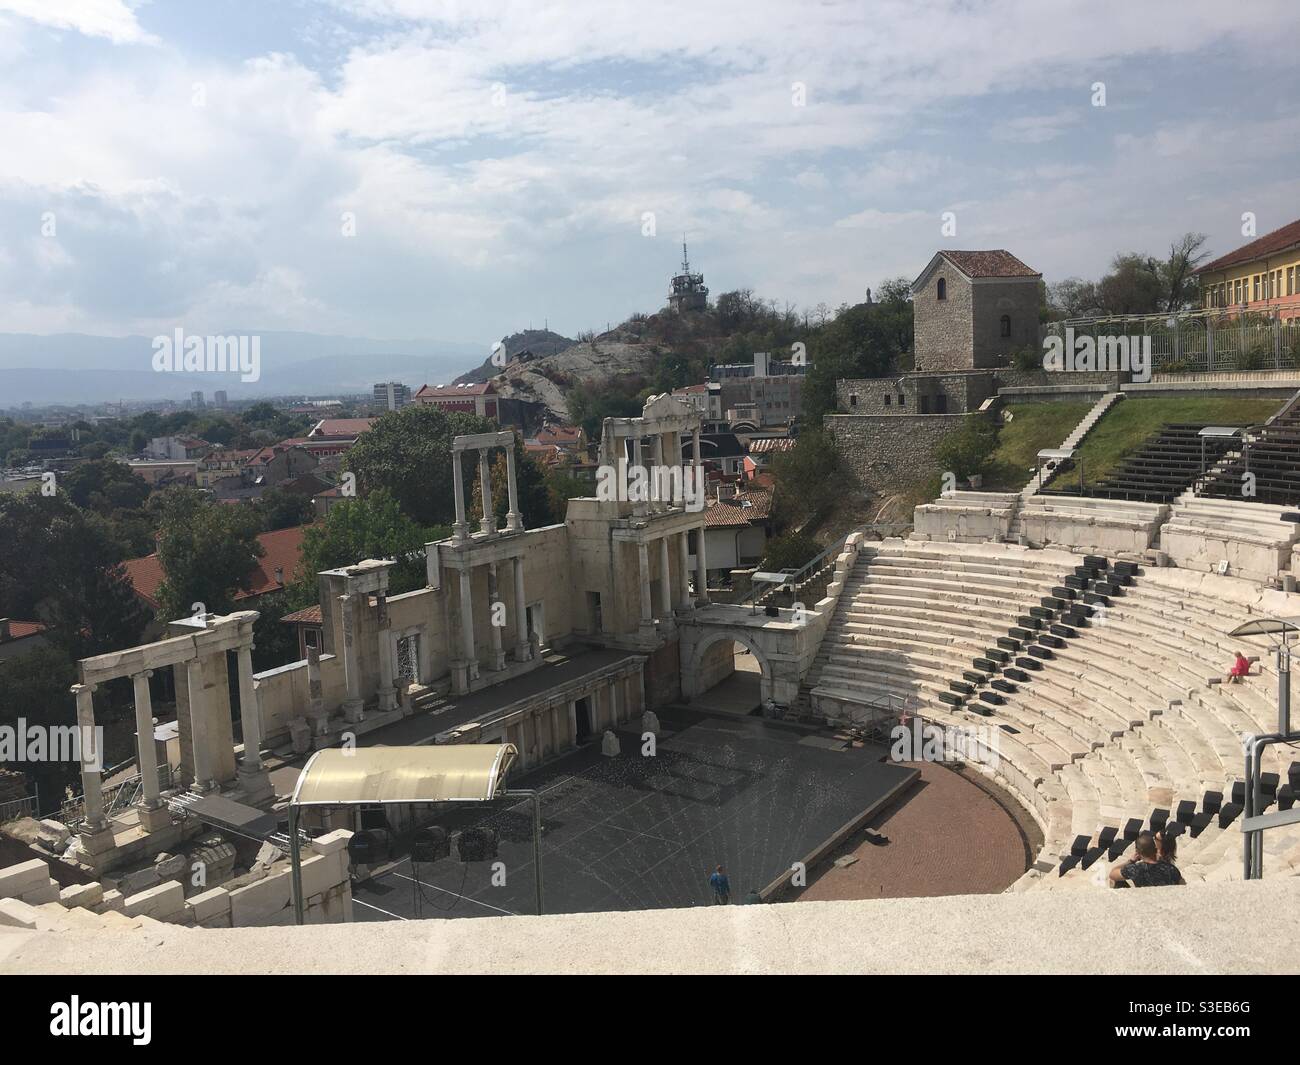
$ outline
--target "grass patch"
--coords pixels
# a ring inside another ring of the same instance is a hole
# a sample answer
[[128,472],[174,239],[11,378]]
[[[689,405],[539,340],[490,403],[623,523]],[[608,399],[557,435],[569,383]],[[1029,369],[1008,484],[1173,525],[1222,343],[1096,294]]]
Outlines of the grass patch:
[[1013,415],[1012,421],[1000,427],[997,446],[984,479],[984,489],[992,491],[1018,491],[1028,482],[1036,463],[1036,456],[1040,450],[1058,447],[1094,404],[1088,401],[1068,401],[1009,405],[1005,409]]
[[1085,484],[1094,484],[1108,476],[1122,460],[1165,424],[1190,423],[1242,426],[1262,423],[1280,408],[1282,400],[1237,398],[1229,393],[1161,398],[1125,398],[1109,411],[1094,428],[1082,445],[1079,454],[1084,464]]

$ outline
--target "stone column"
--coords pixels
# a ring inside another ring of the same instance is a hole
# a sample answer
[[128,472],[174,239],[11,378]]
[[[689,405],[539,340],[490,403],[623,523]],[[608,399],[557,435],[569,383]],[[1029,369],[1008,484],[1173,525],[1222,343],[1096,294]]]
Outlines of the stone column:
[[93,686],[74,684],[70,690],[75,696],[85,820],[82,833],[94,837],[110,831],[104,811],[101,770],[103,753],[96,739],[93,699]]
[[516,660],[520,662],[528,661],[531,656],[531,649],[528,641],[526,602],[524,584],[524,561],[521,555],[512,560],[513,566],[516,636]]
[[240,787],[253,802],[274,796],[272,786],[260,756],[262,729],[260,705],[256,682],[254,678],[251,655],[252,645],[246,644],[237,648],[237,656],[241,728],[244,750],[243,757],[238,769]]
[[153,670],[146,670],[132,675],[137,743],[137,763],[141,778],[142,797],[138,810],[141,827],[146,831],[156,831],[170,824],[170,814],[161,806],[159,776],[149,682]]
[[689,583],[689,557],[688,532],[684,531],[678,534],[679,576],[679,584],[680,606],[684,609],[690,609],[692,605]]
[[[654,468],[650,480],[652,487],[658,483],[658,470],[664,466],[663,433],[656,433],[653,439],[653,456]],[[655,498],[652,509],[656,511],[662,511],[671,505],[671,500],[666,501],[660,498]]]
[[708,604],[707,573],[707,564],[705,542],[706,532],[703,521],[696,531],[697,535],[696,567],[697,573],[697,603]]
[[[643,446],[639,428],[637,434],[633,439],[633,457],[632,461],[634,469],[640,469],[643,478],[641,483],[648,489],[649,479],[643,476],[646,472],[643,459]],[[648,510],[647,500],[643,498],[637,500],[634,504],[634,514],[641,516],[645,515]],[[633,475],[629,471],[629,484]]]
[[245,772],[256,772],[263,768],[260,756],[261,732],[261,720],[251,658],[252,645],[244,645],[237,649],[241,731],[243,738],[244,751],[240,769]]
[[660,567],[661,571],[660,594],[660,615],[669,621],[673,617],[672,594],[672,587],[670,567],[670,553],[667,535],[660,538]]
[[492,661],[492,668],[497,671],[505,669],[505,653],[503,649],[502,630],[505,622],[504,603],[499,599],[498,576],[498,563],[494,561],[488,564],[488,589],[490,634]]
[[378,707],[381,712],[390,712],[398,708],[395,687],[395,674],[394,657],[390,621],[386,600],[386,593],[378,592],[376,596],[380,682],[377,694]]
[[640,625],[643,632],[647,630],[653,631],[652,620],[652,607],[649,572],[648,545],[644,542],[637,544],[640,588]]
[[455,521],[453,527],[453,537],[455,542],[462,543],[467,539],[468,531],[464,494],[462,460],[462,452],[453,451],[453,481],[454,491]]
[[496,534],[495,516],[493,512],[490,479],[490,471],[487,448],[480,448],[478,452],[480,491],[483,514],[481,525],[481,532],[488,535]]
[[190,719],[191,750],[194,778],[193,789],[199,791],[212,790],[216,784],[210,748],[210,734],[207,726],[206,697],[203,675],[203,658],[196,657],[185,662],[187,696]]
[[460,608],[462,635],[462,657],[465,662],[467,682],[478,679],[479,674],[474,636],[472,597],[472,572],[470,568],[461,569],[459,576],[460,596]]
[[316,647],[307,647],[308,705],[307,717],[313,736],[324,736],[328,731],[328,715],[324,707],[323,692],[320,664],[320,650]]
[[360,664],[356,644],[355,619],[355,594],[348,593],[339,597],[342,609],[343,653],[347,696],[342,707],[344,718],[347,723],[358,723],[363,719],[364,703],[361,686]]
[[506,449],[509,508],[507,515],[507,532],[518,532],[523,531],[524,527],[518,505],[517,494],[517,474],[515,450],[512,442]]

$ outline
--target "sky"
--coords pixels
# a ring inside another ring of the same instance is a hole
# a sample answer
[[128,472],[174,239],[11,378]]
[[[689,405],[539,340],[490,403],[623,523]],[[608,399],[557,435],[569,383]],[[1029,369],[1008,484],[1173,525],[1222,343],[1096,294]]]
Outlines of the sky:
[[1253,212],[1260,235],[1300,216],[1300,72],[1294,57],[1300,10],[1293,0],[1056,3],[1049,0],[741,0],[568,0],[559,4],[447,0],[0,0],[0,332],[136,334],[286,330],[481,343],[543,323],[569,336],[662,307],[687,234],[692,262],[715,294],[740,287],[800,309],[858,301],[888,276],[915,277],[938,248],[1006,248],[1053,280],[1098,276],[1118,251],[1161,253],[1186,230],[1205,232],[1216,255],[1243,243],[1242,213]]

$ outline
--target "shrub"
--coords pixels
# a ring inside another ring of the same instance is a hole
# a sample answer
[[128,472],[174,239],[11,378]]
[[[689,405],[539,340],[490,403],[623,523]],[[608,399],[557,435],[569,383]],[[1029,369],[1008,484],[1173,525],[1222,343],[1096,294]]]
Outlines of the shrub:
[[983,418],[973,419],[959,430],[945,438],[935,450],[935,460],[941,470],[951,472],[959,479],[982,474],[988,465],[997,445],[997,431],[993,423]]

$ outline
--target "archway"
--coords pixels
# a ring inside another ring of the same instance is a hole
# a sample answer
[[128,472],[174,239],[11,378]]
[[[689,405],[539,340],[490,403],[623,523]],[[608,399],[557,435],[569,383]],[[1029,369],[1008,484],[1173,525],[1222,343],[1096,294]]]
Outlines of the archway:
[[751,714],[772,696],[772,669],[766,655],[757,644],[741,637],[739,633],[723,631],[711,635],[697,645],[683,676],[683,694],[689,696],[693,705],[738,714]]

